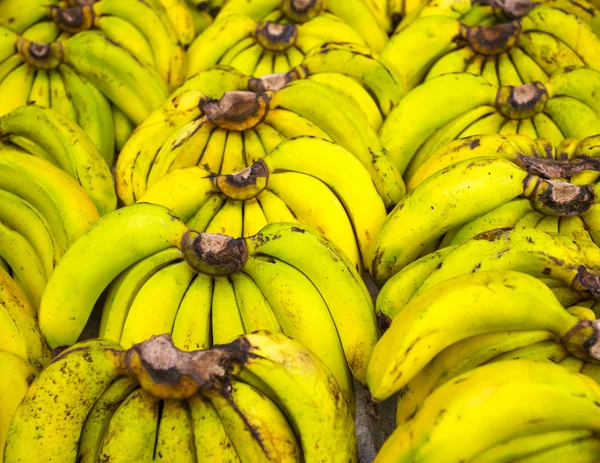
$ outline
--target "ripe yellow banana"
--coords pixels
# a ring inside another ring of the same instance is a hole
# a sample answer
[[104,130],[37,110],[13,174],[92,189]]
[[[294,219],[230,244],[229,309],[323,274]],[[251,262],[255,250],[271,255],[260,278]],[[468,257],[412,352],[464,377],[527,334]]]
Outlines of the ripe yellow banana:
[[510,439],[566,429],[598,430],[600,416],[594,409],[600,389],[596,383],[582,375],[571,373],[559,366],[544,362],[508,361],[484,366],[463,374],[443,385],[428,398],[414,420],[398,428],[386,442],[377,457],[376,462],[420,460],[425,461],[448,462],[469,461],[482,452]]
[[3,134],[12,134],[28,138],[40,146],[53,157],[54,163],[76,180],[82,187],[94,202],[100,214],[104,215],[116,208],[116,196],[109,167],[98,150],[78,125],[52,110],[34,106],[26,106],[15,110],[0,119],[0,129]]
[[[380,400],[385,399],[408,383],[437,354],[452,344],[472,336],[501,331],[524,330],[549,330],[566,345],[572,329],[578,333],[587,322],[580,322],[579,318],[565,311],[548,288],[530,275],[509,271],[496,271],[463,275],[444,282],[415,298],[395,316],[390,327],[375,347],[368,369],[368,384],[372,396]],[[444,316],[448,310],[461,313],[460,317]],[[583,356],[581,347],[574,345],[572,353]],[[578,335],[574,343],[585,342],[585,334]],[[532,311],[531,306],[543,306],[544,310]]]
[[114,413],[123,402],[137,386],[137,382],[133,377],[124,376],[115,380],[98,398],[89,412],[81,429],[81,435],[79,441],[77,456],[77,460],[83,463],[97,463],[106,430]]
[[0,350],[0,363],[3,373],[0,384],[0,459],[3,459],[5,440],[10,423],[18,406],[26,394],[28,389],[36,374],[35,369],[30,365],[28,361],[12,352],[4,350]]
[[[139,204],[120,209],[104,216],[95,226],[89,229],[71,246],[58,265],[48,283],[40,309],[40,326],[51,347],[70,345],[76,342],[100,294],[118,274],[136,262],[155,253],[173,246],[179,246],[183,235],[187,230],[186,226],[161,206],[148,204]],[[115,239],[115,233],[122,233],[119,239]],[[82,266],[89,270],[81,272]]]
[[194,439],[191,423],[191,419],[188,406],[184,402],[176,400],[164,400],[162,406],[159,426],[156,441],[155,456],[155,460],[162,461],[175,461],[185,463],[196,463]]
[[[106,340],[89,340],[78,344],[77,347],[64,351],[51,362],[44,370],[44,374],[38,377],[34,387],[30,388],[13,419],[7,433],[4,461],[8,462],[45,460],[50,461],[58,456],[74,461],[77,456],[82,427],[96,400],[117,377],[125,374],[123,352],[117,344]],[[39,423],[44,423],[43,430]],[[62,439],[55,439],[58,434]]]
[[3,96],[0,105],[0,117],[19,107],[26,105],[33,84],[36,70],[25,62],[18,67],[10,72],[0,83],[0,92]]

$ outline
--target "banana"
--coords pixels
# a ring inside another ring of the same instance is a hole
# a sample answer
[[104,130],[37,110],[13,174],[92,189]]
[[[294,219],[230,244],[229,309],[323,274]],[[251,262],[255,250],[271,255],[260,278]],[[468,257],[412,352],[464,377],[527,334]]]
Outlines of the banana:
[[273,310],[267,301],[256,282],[244,273],[231,274],[231,279],[234,287],[236,300],[242,321],[246,332],[253,332],[261,329],[273,332],[281,332],[282,328]]
[[102,92],[109,100],[123,111],[136,125],[142,123],[149,115],[155,109],[167,98],[167,88],[155,70],[137,61],[126,50],[111,42],[99,32],[93,31],[83,31],[60,43],[64,62],[70,65],[80,74]]
[[191,419],[188,407],[186,403],[178,400],[165,400],[161,411],[155,451],[155,460],[175,461],[185,463],[196,463],[194,441],[191,423]]
[[562,364],[569,355],[562,345],[554,339],[547,339],[549,340],[540,341],[527,346],[523,346],[514,350],[500,354],[487,361],[491,363],[499,361],[520,359],[524,360],[543,361],[549,361]]
[[257,200],[254,198],[249,200],[244,201],[243,208],[243,236],[250,236],[259,232],[268,222]]
[[[331,138],[356,156],[368,170],[375,184],[387,207],[397,203],[405,194],[405,187],[399,173],[390,161],[385,150],[360,109],[355,102],[344,95],[309,80],[301,80],[292,82],[282,89],[276,92],[271,103],[273,107],[279,107],[293,111],[315,123],[329,134]],[[331,123],[336,120],[336,124]]]
[[[404,173],[410,161],[422,143],[433,134],[434,130],[456,117],[480,106],[484,105],[493,106],[496,98],[496,89],[480,77],[465,73],[443,75],[428,81],[408,93],[388,116],[381,129],[380,134],[381,141],[400,172]],[[417,110],[417,108],[430,107],[434,103],[436,110],[425,112]]]
[[[285,262],[301,271],[316,287],[328,307],[340,337],[348,365],[356,378],[360,381],[364,381],[366,364],[370,356],[370,352],[378,336],[378,332],[371,298],[360,277],[347,259],[336,246],[317,233],[301,225],[285,224],[270,224],[262,230],[260,234],[246,239],[249,255],[262,254]],[[276,235],[285,235],[285,248],[281,239],[270,239]]]
[[437,388],[457,376],[496,358],[500,359],[502,353],[511,354],[523,347],[528,347],[551,339],[552,333],[545,331],[515,331],[484,334],[471,337],[453,344],[442,351],[426,366],[415,377],[411,379],[401,391],[396,410],[396,426],[398,427],[413,418],[422,406],[427,397]]
[[423,283],[436,268],[442,264],[443,260],[454,248],[454,246],[448,246],[430,253],[416,260],[402,269],[386,282],[379,292],[376,303],[377,313],[380,326],[388,328],[392,320],[395,316],[408,302]]
[[[386,117],[406,93],[406,85],[396,69],[368,47],[356,44],[327,43],[320,47],[312,50],[304,57],[298,71],[302,75],[313,76],[322,73],[340,73],[357,79],[369,90],[370,94],[375,95],[375,99],[381,112]],[[290,70],[287,75],[293,75],[294,70]]]
[[[164,207],[148,204],[138,204],[109,213],[89,229],[69,248],[55,269],[46,287],[40,310],[40,327],[51,347],[70,345],[76,342],[99,296],[113,279],[121,272],[136,262],[171,246],[178,246],[187,229],[183,223],[173,216]],[[118,241],[115,236],[119,231],[123,234]],[[81,272],[82,265],[90,271]]]
[[283,201],[273,193],[268,190],[263,190],[257,197],[257,198],[266,218],[269,223],[283,222],[292,223],[298,223],[298,221]]
[[182,253],[176,248],[167,248],[148,257],[132,265],[121,273],[109,286],[104,303],[98,336],[120,343],[127,316],[131,306],[140,290],[153,275],[166,266],[182,259]]
[[558,447],[586,438],[592,435],[592,431],[582,430],[566,430],[564,431],[557,431],[513,439],[509,441],[495,446],[485,451],[472,460],[475,463],[484,463],[491,462],[504,463],[512,461],[519,461],[526,460],[530,457],[537,458],[537,455],[543,454]]
[[115,412],[111,418],[105,433],[99,455],[99,461],[152,461],[157,438],[159,423],[159,408],[160,400],[140,388],[133,391],[123,402]]
[[229,199],[215,216],[206,229],[206,233],[216,233],[238,237],[242,236],[243,226],[243,218],[242,214],[243,210],[243,202]]
[[199,91],[188,91],[171,97],[159,108],[152,112],[144,122],[136,128],[122,149],[116,164],[115,174],[117,194],[122,202],[126,205],[133,204],[136,200],[133,190],[133,184],[132,180],[133,170],[137,163],[142,162],[149,167],[161,147],[171,134],[174,128],[178,128],[200,117],[202,113],[198,105],[201,95]]
[[[317,16],[297,26],[298,34],[294,45],[302,52],[306,54],[315,47],[323,45],[324,43],[333,42],[352,43],[362,45],[368,45],[366,40],[360,35],[358,31],[338,17],[329,13],[325,13]],[[380,47],[374,50],[381,52]]]
[[597,460],[597,456],[600,451],[600,441],[595,437],[582,438],[556,447],[522,459],[518,460],[519,463],[547,463],[555,461],[567,461],[575,463],[592,463]]
[[[300,436],[303,458],[308,461],[358,462],[357,447],[352,416],[337,384],[333,376],[322,362],[305,347],[281,334],[261,331],[246,335],[228,345],[230,349],[248,353],[239,357],[242,368],[239,375],[244,382],[249,375],[260,378],[256,386],[252,380],[247,381],[280,406],[286,417],[291,423],[296,434]],[[328,435],[328,439],[323,439],[323,435]]]
[[35,104],[45,108],[49,108],[51,104],[50,84],[48,71],[42,69],[38,69],[35,76],[27,102],[30,104]]
[[[491,211],[516,198],[523,193],[527,173],[510,162],[500,158],[475,158],[457,163],[437,172],[421,183],[401,201],[387,218],[373,244],[371,254],[371,274],[380,288],[386,280],[417,257],[424,244],[452,229]],[[461,182],[467,182],[469,187],[462,187]],[[411,223],[410,228],[403,225]],[[447,213],[452,207],[452,214]]]
[[539,113],[533,116],[532,120],[534,124],[538,137],[551,140],[554,145],[556,146],[565,138],[561,131],[556,124],[547,114],[543,113]]
[[77,123],[77,115],[74,104],[69,93],[68,92],[63,79],[59,72],[56,70],[50,70],[49,73],[51,104],[51,108],[67,119]]
[[188,50],[188,60],[187,79],[200,72],[218,63],[225,53],[229,49],[238,42],[254,34],[257,24],[255,20],[243,14],[226,15],[220,20],[215,22],[210,26],[192,42]]
[[300,447],[290,427],[282,413],[271,400],[248,384],[234,380],[221,390],[208,390],[203,393],[211,402],[242,461],[258,461],[301,462]]
[[192,427],[194,434],[197,461],[205,461],[211,463],[238,463],[241,461],[220,419],[210,401],[198,394],[188,400],[192,422]]
[[30,243],[41,263],[46,279],[50,277],[54,267],[60,259],[64,251],[58,244],[47,221],[33,205],[20,197],[4,190],[0,190],[0,202],[2,206],[0,209],[0,221],[8,227],[14,230],[25,238]]
[[11,421],[20,403],[27,392],[31,383],[35,377],[36,373],[35,369],[25,360],[19,356],[11,352],[4,350],[0,350],[0,364],[4,373],[0,382],[0,410],[2,411],[0,415],[0,459],[3,459],[4,447],[6,435]]
[[[385,399],[408,383],[439,352],[457,342],[472,336],[500,331],[523,330],[548,330],[568,344],[571,330],[580,325],[578,317],[566,312],[546,286],[529,275],[508,271],[495,271],[463,275],[444,282],[416,297],[395,316],[390,327],[375,347],[368,369],[368,382],[371,395],[378,400]],[[461,311],[461,318],[443,317],[443,311],[450,308]],[[435,337],[438,324],[443,324],[444,336]],[[535,313],[530,307],[542,304],[546,310]]]
[[247,75],[254,75],[256,74],[255,70],[265,51],[261,44],[255,43],[253,45],[243,50],[230,60],[225,57],[220,61],[223,64],[229,65]]
[[[329,134],[316,124],[304,117],[289,110],[274,108],[269,111],[265,118],[265,123],[264,127],[276,131],[281,138],[292,138],[300,136],[312,136],[328,140],[333,141]],[[257,126],[257,131],[263,129],[263,124]],[[276,146],[274,141],[272,145]]]
[[[77,124],[51,110],[31,105],[19,108],[0,119],[0,129],[3,134],[12,134],[28,138],[38,144],[54,158],[56,164],[78,182],[94,202],[100,214],[103,215],[115,209],[117,200],[109,167],[94,145]],[[115,142],[111,139],[111,146]]]
[[568,237],[574,240],[593,240],[588,230],[586,225],[581,216],[567,216],[560,218],[559,226],[559,230],[560,234]]
[[34,248],[20,233],[0,222],[0,255],[7,263],[11,268],[15,277],[23,287],[28,299],[36,310],[39,308],[41,299],[47,280],[43,265]]
[[182,299],[173,325],[172,332],[173,342],[179,348],[187,351],[208,348],[211,344],[211,316],[213,292],[213,278],[199,272],[189,285]]
[[162,15],[166,14],[172,26],[174,31],[177,35],[179,43],[184,46],[190,45],[196,36],[193,19],[190,9],[184,0],[153,0],[153,7],[159,11]]
[[4,0],[0,8],[0,26],[4,27],[8,27],[18,33],[21,33],[33,25],[46,17],[48,13],[47,6],[47,2],[42,0],[28,0],[24,1],[16,0]]
[[[558,96],[549,100],[545,109],[546,114],[550,117],[565,138],[571,138],[582,139],[597,134],[600,129],[600,118],[594,110],[584,103],[574,98],[567,96]],[[578,117],[577,124],[572,119],[573,117]]]
[[[4,461],[8,462],[45,460],[50,462],[58,456],[72,461],[76,460],[82,427],[96,400],[116,378],[124,374],[123,352],[118,345],[106,340],[89,340],[78,344],[75,348],[66,350],[56,357],[44,370],[44,374],[37,379],[29,390],[15,414],[8,431],[5,448]],[[39,425],[44,422],[43,430]],[[67,386],[69,393],[64,393]],[[55,439],[58,434],[62,439]]]
[[36,312],[27,298],[20,285],[15,282],[4,269],[0,269],[0,297],[2,308],[0,315],[2,316],[2,350],[9,350],[27,360],[38,371],[51,360],[51,353],[42,336],[38,326]]
[[[471,48],[461,48],[450,51],[437,60],[428,71],[424,79],[426,81],[444,74],[460,71],[465,71],[467,67],[478,56]],[[477,75],[481,75],[491,84],[497,83],[497,76],[494,58],[494,68],[492,73],[490,68],[490,64],[484,63],[481,69],[476,72],[469,71]]]
[[190,283],[196,272],[183,260],[182,262],[170,264],[160,270],[150,277],[137,293],[129,309],[120,340],[120,345],[127,348],[136,343],[144,341],[152,336],[170,332],[174,324],[179,306]]
[[[121,110],[115,106],[111,104],[113,125],[113,131],[115,143],[115,147],[118,152],[122,150],[131,134],[135,130],[135,126]],[[110,165],[114,165],[114,160]]]
[[567,239],[557,233],[551,234],[535,228],[517,228],[513,229],[498,229],[485,232],[462,244],[446,255],[441,266],[433,271],[416,292],[415,297],[441,282],[462,274],[496,270],[513,270],[529,274],[539,278],[548,277],[559,280],[565,285],[579,292],[584,298],[588,294],[595,293],[594,284],[589,285],[581,281],[587,279],[588,271],[584,266],[589,264],[591,280],[598,263],[588,261],[580,249],[578,243]]
[[[462,244],[483,232],[500,228],[515,227],[517,222],[525,215],[533,211],[530,201],[526,199],[516,199],[501,206],[494,210],[475,219],[464,225],[454,234],[453,238],[449,241],[448,245],[453,246]],[[561,217],[561,221],[566,218],[568,217]],[[574,240],[580,238],[570,237]]]
[[233,285],[228,277],[217,277],[214,282],[212,298],[212,310],[211,314],[212,324],[212,339],[214,344],[224,344],[243,334],[245,330],[236,300],[235,291]]
[[[375,461],[379,463],[387,461],[406,461],[410,458],[441,462],[460,461],[471,461],[476,455],[510,439],[566,429],[595,431],[598,427],[598,416],[592,409],[600,391],[597,385],[584,376],[568,372],[559,366],[544,362],[508,361],[484,366],[463,374],[438,388],[426,401],[414,420],[396,429],[383,446]],[[438,414],[442,409],[446,410],[442,417]],[[455,433],[460,422],[460,434]],[[540,425],[538,420],[543,420],[544,424]],[[482,427],[484,416],[486,425]]]
[[557,217],[546,216],[537,223],[535,228],[539,230],[544,231],[548,233],[559,233],[559,218]]
[[[256,284],[268,302],[284,333],[288,336],[299,341],[308,348],[324,362],[335,377],[347,402],[351,404],[354,400],[353,384],[336,327],[322,296],[310,280],[295,268],[278,259],[253,257],[246,262],[244,271]],[[311,326],[318,326],[319,330],[311,329]],[[263,329],[268,327],[259,327]]]
[[[204,233],[211,222],[227,201],[227,196],[216,193],[209,196],[194,215],[185,223],[192,229]],[[244,222],[244,228],[247,226]]]
[[98,89],[88,81],[77,74],[70,66],[64,64],[58,67],[58,71],[63,79],[67,90],[73,102],[76,113],[76,122],[83,130],[101,154],[109,168],[114,164],[115,136],[113,120],[110,104]]
[[100,395],[89,412],[82,427],[77,454],[77,460],[83,463],[94,463],[98,461],[99,454],[105,434],[111,419],[118,408],[137,386],[137,382],[134,378],[125,376],[117,379]]
[[36,72],[34,68],[24,63],[9,73],[0,83],[0,92],[3,96],[0,105],[0,117],[19,107],[26,105],[34,80]]

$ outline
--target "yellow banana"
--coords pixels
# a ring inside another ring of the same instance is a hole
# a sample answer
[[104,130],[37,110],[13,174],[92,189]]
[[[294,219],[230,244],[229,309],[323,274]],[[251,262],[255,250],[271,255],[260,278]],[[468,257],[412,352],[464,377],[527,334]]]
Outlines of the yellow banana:
[[[164,207],[148,204],[139,204],[120,209],[104,216],[97,224],[86,231],[69,249],[56,268],[48,283],[40,309],[40,326],[51,347],[55,347],[74,344],[84,327],[95,303],[102,292],[117,275],[131,265],[148,256],[172,246],[178,246],[187,229],[184,224],[174,217]],[[118,232],[122,233],[119,239],[115,239]],[[89,271],[81,272],[82,265]]]
[[40,21],[46,17],[48,13],[47,8],[47,2],[40,0],[28,0],[24,2],[17,0],[7,0],[2,3],[0,10],[0,26],[5,27],[9,27],[16,32],[21,33],[32,25]]
[[[125,370],[122,357],[124,353],[117,344],[106,340],[89,340],[78,344],[76,348],[64,350],[44,370],[44,374],[40,376],[29,390],[15,414],[8,431],[4,458],[6,462],[46,460],[50,461],[59,455],[65,459],[76,460],[82,427],[96,400],[116,378],[124,374]],[[60,435],[61,439],[56,440],[56,435]],[[42,431],[41,423],[45,423]]]
[[[375,347],[368,369],[368,384],[372,396],[380,400],[388,397],[408,383],[439,352],[457,342],[472,336],[500,331],[525,330],[549,330],[566,343],[571,330],[580,325],[577,317],[566,312],[546,286],[529,275],[508,271],[495,271],[463,275],[444,282],[416,297],[395,316],[390,327]],[[444,310],[460,310],[461,317],[444,317]],[[546,310],[532,312],[531,307],[542,303]],[[436,336],[438,324],[443,324],[444,336]]]
[[191,423],[191,419],[188,407],[184,402],[176,400],[165,400],[161,409],[160,420],[156,439],[155,460],[186,463],[196,463],[194,439]]
[[35,369],[25,360],[14,353],[4,350],[0,350],[0,364],[4,373],[0,382],[0,459],[3,459],[4,447],[6,437],[9,425],[20,403],[27,392],[31,383],[35,377],[36,373]]
[[245,330],[236,299],[235,290],[228,276],[215,278],[212,296],[212,310],[211,314],[212,324],[212,339],[214,344],[224,344],[243,334]]
[[51,103],[51,99],[49,75],[48,71],[43,69],[38,69],[35,76],[28,99],[28,103],[37,105],[45,108],[49,108]]
[[9,73],[0,83],[0,92],[3,96],[0,105],[0,116],[4,115],[15,109],[26,105],[35,77],[36,70],[25,62]]
[[244,327],[246,332],[253,332],[257,330],[266,330],[272,332],[280,332],[282,329],[276,315],[255,281],[244,273],[231,274],[231,279],[234,287],[236,299]]
[[122,150],[134,129],[135,129],[134,125],[122,111],[118,107],[111,105],[112,112],[113,126],[114,126],[113,130],[115,142],[115,147],[118,152]]

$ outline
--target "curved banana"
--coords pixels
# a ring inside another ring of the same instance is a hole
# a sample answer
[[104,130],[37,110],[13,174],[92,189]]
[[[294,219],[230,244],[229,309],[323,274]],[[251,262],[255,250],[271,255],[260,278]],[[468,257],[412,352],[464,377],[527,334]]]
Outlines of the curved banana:
[[115,209],[117,200],[109,167],[91,141],[77,124],[65,118],[53,110],[32,105],[19,108],[0,118],[0,129],[3,134],[12,134],[28,138],[39,145],[52,156],[56,164],[78,182],[94,202],[100,214],[103,215]]
[[195,463],[194,438],[192,428],[191,418],[188,406],[184,402],[177,400],[165,400],[162,404],[162,408],[160,416],[160,421],[157,436],[155,453],[156,455],[156,460],[175,461],[185,463]]
[[[457,342],[472,336],[500,331],[525,330],[548,330],[568,344],[572,328],[579,332],[587,322],[579,322],[579,318],[565,311],[548,288],[542,283],[528,275],[510,271],[496,271],[463,275],[444,282],[415,298],[394,318],[390,327],[375,347],[368,369],[368,385],[373,397],[380,400],[388,397],[408,383],[439,352]],[[448,309],[461,311],[461,317],[443,316]],[[545,306],[545,311],[532,311],[531,306]],[[584,335],[574,343],[585,342]],[[442,332],[435,328],[440,324],[444,327]],[[444,332],[443,336],[435,335]]]
[[3,373],[0,383],[0,459],[3,459],[4,447],[7,432],[11,421],[19,405],[26,394],[30,386],[36,375],[35,369],[23,358],[11,352],[4,350],[0,350],[0,363]]
[[[47,285],[40,309],[40,327],[51,347],[70,345],[76,342],[100,294],[118,274],[136,262],[148,256],[172,246],[179,246],[187,227],[162,206],[147,204],[138,204],[120,209],[104,216],[97,224],[86,231],[67,251],[56,268]],[[119,239],[115,239],[118,232],[122,233]],[[85,272],[81,271],[82,266],[89,270]]]
[[[44,369],[44,373],[35,382],[35,386],[30,389],[15,414],[8,431],[4,457],[6,462],[45,460],[50,461],[58,455],[65,459],[76,460],[81,431],[87,417],[95,402],[114,380],[125,373],[123,358],[124,351],[115,343],[105,340],[89,340],[78,344],[75,348],[65,350],[59,355]],[[41,422],[45,423],[43,432],[39,425]],[[60,435],[62,439],[56,439],[56,435]]]

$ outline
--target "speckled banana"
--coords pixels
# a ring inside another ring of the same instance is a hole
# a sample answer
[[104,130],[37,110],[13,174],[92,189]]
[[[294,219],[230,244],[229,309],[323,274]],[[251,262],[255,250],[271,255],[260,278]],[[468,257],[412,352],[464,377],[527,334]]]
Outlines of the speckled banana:
[[[368,384],[373,397],[381,400],[386,398],[403,387],[413,378],[442,350],[469,337],[489,333],[518,330],[546,330],[552,332],[570,352],[582,358],[593,358],[593,354],[581,344],[587,342],[586,336],[593,336],[593,323],[566,312],[549,289],[545,285],[529,275],[511,271],[495,271],[463,275],[444,282],[415,298],[395,316],[390,327],[375,347],[368,369]],[[544,310],[532,311],[531,306],[544,306]],[[454,317],[454,311],[460,311],[461,317]],[[436,329],[440,324],[444,326],[443,332]]]
[[[545,362],[534,362],[518,360],[497,363],[481,367],[461,375],[437,389],[425,402],[413,420],[398,428],[386,442],[375,460],[378,463],[390,461],[402,462],[417,458],[423,461],[454,462],[462,460],[469,461],[481,453],[510,439],[566,429],[578,429],[596,431],[599,426],[599,415],[593,408],[600,392],[598,385],[585,376],[569,372],[560,366]],[[461,431],[460,436],[455,433],[459,422]],[[443,409],[447,411],[440,417],[439,412]],[[544,424],[540,426],[537,420],[543,420]]]
[[65,118],[55,111],[31,105],[19,108],[0,118],[0,129],[4,135],[14,135],[27,138],[37,144],[52,157],[54,163],[76,180],[82,187],[94,202],[100,214],[104,215],[116,208],[116,196],[109,167],[85,132],[75,123]]
[[[126,374],[123,359],[124,351],[115,343],[104,340],[89,340],[63,352],[48,365],[29,390],[14,416],[7,434],[4,461],[9,462],[42,459],[49,461],[56,460],[57,456],[64,460],[75,460],[78,452],[78,445],[83,425],[96,400],[117,377]],[[44,431],[39,426],[40,422],[45,422]],[[57,434],[61,434],[61,439],[56,439]]]
[[13,352],[29,362],[37,371],[50,361],[51,353],[42,336],[37,325],[37,316],[36,311],[21,288],[8,274],[4,269],[0,269],[0,291],[1,311],[0,315],[2,319],[1,326],[2,336],[1,349]]
[[2,379],[0,381],[0,459],[3,459],[4,447],[7,432],[11,421],[18,406],[26,394],[29,387],[37,372],[26,360],[12,352],[5,350],[0,350],[0,364],[3,371]]

